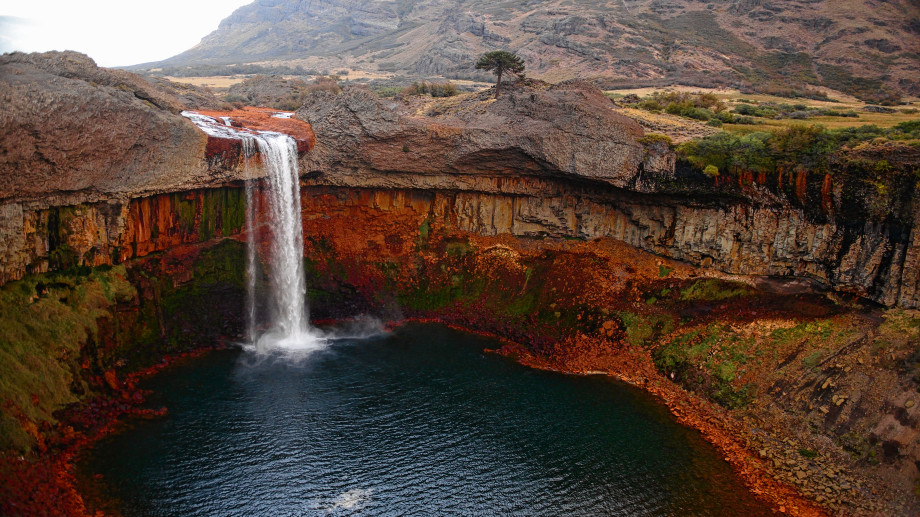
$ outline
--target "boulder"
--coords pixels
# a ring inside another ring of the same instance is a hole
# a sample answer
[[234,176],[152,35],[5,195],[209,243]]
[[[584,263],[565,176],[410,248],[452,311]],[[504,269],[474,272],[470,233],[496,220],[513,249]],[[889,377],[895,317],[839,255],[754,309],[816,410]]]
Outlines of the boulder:
[[365,88],[348,87],[338,96],[325,92],[311,94],[297,113],[298,117],[312,124],[317,135],[317,148],[304,159],[305,171],[328,172],[358,178],[385,178],[407,173],[420,176],[459,175],[506,178],[535,177],[594,181],[620,188],[642,190],[641,177],[646,174],[673,175],[674,157],[668,146],[648,147],[641,142],[644,132],[636,122],[615,112],[609,99],[591,85],[573,82],[552,86],[536,82],[510,84],[498,99],[492,99],[489,91],[454,101],[450,99],[427,106],[422,114],[412,112],[413,106],[398,100],[381,98]]
[[125,194],[134,196],[193,184],[207,173],[203,159],[206,136],[179,114],[183,107],[178,100],[159,90],[139,76],[127,72],[100,68],[87,56],[73,52],[49,52],[42,54],[13,53],[0,56],[0,100],[4,106],[0,117],[0,200],[44,198],[48,196],[81,194],[83,199],[100,199]]

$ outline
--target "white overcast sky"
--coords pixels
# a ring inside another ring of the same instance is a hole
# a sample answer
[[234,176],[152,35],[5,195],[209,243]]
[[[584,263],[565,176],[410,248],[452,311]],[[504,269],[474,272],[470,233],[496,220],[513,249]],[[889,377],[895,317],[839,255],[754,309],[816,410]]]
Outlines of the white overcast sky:
[[55,50],[76,50],[89,55],[102,67],[124,66],[165,59],[190,48],[215,29],[221,21],[239,7],[250,3],[254,0],[160,0],[153,2],[135,2],[128,0],[0,0],[0,53],[18,50],[29,52]]

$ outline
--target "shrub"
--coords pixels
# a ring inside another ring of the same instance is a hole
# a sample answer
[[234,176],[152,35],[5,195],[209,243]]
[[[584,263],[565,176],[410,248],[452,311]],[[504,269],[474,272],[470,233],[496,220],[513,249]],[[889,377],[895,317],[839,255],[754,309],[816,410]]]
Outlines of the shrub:
[[430,88],[429,86],[431,97],[449,97],[457,95],[459,91],[456,85],[449,82],[443,83],[431,83]]
[[409,86],[402,90],[402,94],[408,96],[429,95],[433,97],[448,97],[457,95],[460,92],[456,85],[450,82],[440,83],[422,81],[420,82],[414,82]]
[[649,145],[657,143],[663,143],[669,146],[669,147],[673,147],[673,142],[670,136],[661,134],[653,133],[646,133],[643,137],[639,138],[638,142],[645,145]]
[[400,93],[403,89],[399,87],[381,87],[374,90],[376,94],[380,97],[389,98],[394,97]]
[[716,114],[717,119],[724,123],[733,123],[735,118],[734,114],[728,111],[723,111]]
[[734,107],[734,113],[741,115],[745,115],[754,116],[758,115],[758,107],[748,104],[742,104]]
[[652,112],[659,112],[663,109],[660,103],[653,99],[648,99],[640,102],[638,106],[641,109]]
[[320,91],[325,91],[338,95],[341,91],[341,90],[338,84],[338,78],[335,76],[322,75],[315,78],[312,83],[307,86],[308,93],[312,93]]

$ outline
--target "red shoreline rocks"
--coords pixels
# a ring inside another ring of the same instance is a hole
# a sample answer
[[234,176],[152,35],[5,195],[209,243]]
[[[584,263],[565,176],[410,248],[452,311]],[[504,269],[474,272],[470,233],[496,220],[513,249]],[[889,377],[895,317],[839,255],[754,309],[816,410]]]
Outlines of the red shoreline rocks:
[[[454,329],[488,337],[503,343],[499,349],[485,351],[510,358],[527,367],[572,374],[605,374],[644,390],[662,401],[681,424],[700,431],[705,439],[718,448],[752,493],[779,513],[803,516],[827,516],[827,512],[815,503],[806,499],[794,488],[777,480],[770,467],[738,438],[744,433],[742,426],[719,408],[669,382],[658,373],[647,354],[633,350],[619,349],[615,355],[605,355],[601,365],[555,354],[544,357],[503,336],[470,328],[443,318],[409,318],[388,324],[387,328],[392,329],[410,322],[442,324]],[[181,360],[200,356],[224,346],[213,346],[186,353],[166,357],[155,366],[130,374],[120,381],[111,371],[95,379],[98,384],[109,386],[113,392],[64,410],[59,427],[36,462],[12,455],[0,456],[0,482],[7,493],[0,502],[0,513],[7,515],[40,515],[50,513],[72,516],[91,515],[77,486],[74,462],[80,452],[114,431],[120,418],[126,415],[145,418],[156,418],[166,414],[167,407],[155,410],[140,408],[148,393],[137,389],[137,381],[159,372]],[[592,351],[608,347],[597,338],[578,334],[565,340],[565,349]]]
[[0,456],[0,515],[30,516],[35,515],[58,515],[71,516],[102,515],[102,512],[89,513],[83,496],[77,488],[75,460],[82,451],[112,433],[116,428],[120,418],[127,415],[143,418],[157,418],[167,414],[167,408],[152,409],[139,407],[144,403],[149,391],[137,389],[137,382],[157,373],[181,360],[187,360],[224,347],[217,345],[165,357],[156,365],[127,375],[124,379],[118,379],[114,371],[108,371],[94,379],[95,384],[111,389],[108,393],[68,407],[61,410],[58,427],[51,432],[37,458],[29,458],[9,452]]

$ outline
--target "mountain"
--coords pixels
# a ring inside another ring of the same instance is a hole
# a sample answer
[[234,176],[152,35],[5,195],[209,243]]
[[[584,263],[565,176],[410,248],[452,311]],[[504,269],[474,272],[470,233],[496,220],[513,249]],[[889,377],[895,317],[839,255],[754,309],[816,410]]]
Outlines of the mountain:
[[525,59],[529,75],[552,81],[575,77],[603,79],[609,85],[659,85],[679,82],[701,85],[729,85],[762,89],[800,88],[804,85],[827,86],[866,98],[891,93],[920,95],[920,4],[913,0],[611,0],[258,0],[237,10],[195,47],[168,60],[139,67],[152,68],[253,63],[304,67],[316,70],[346,69],[414,76],[479,77],[472,67],[478,54],[499,48],[514,51]]

